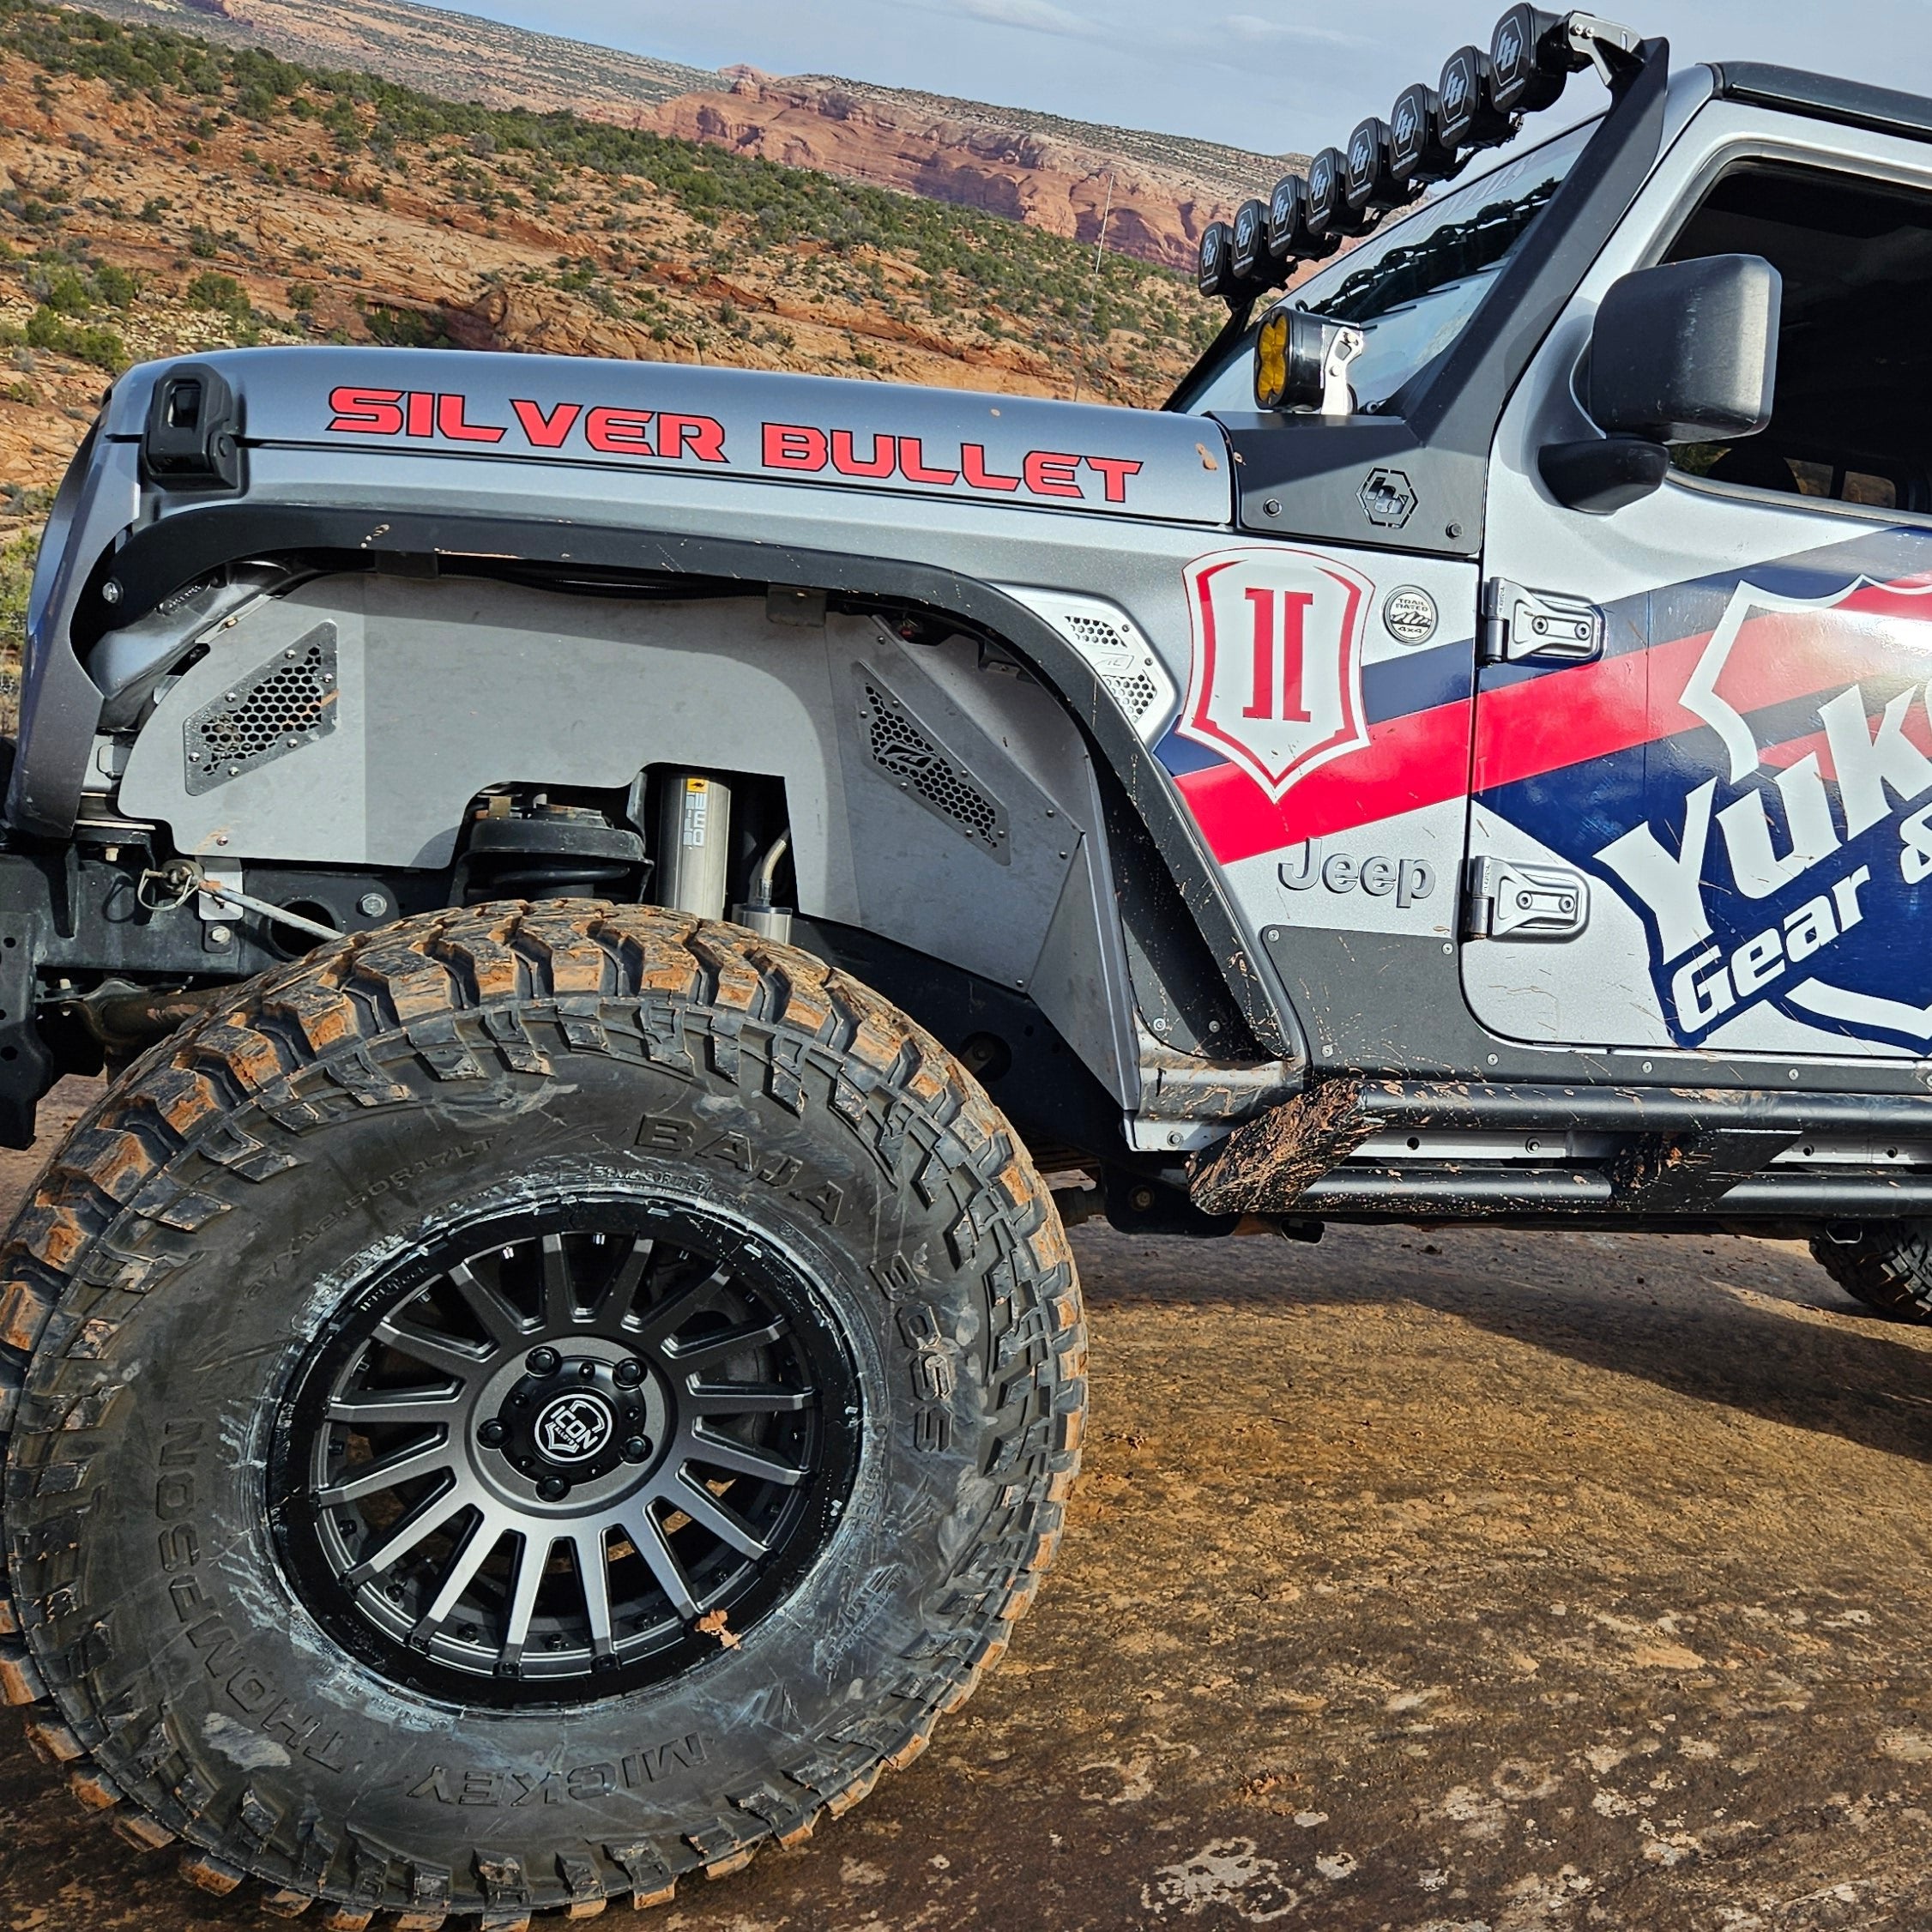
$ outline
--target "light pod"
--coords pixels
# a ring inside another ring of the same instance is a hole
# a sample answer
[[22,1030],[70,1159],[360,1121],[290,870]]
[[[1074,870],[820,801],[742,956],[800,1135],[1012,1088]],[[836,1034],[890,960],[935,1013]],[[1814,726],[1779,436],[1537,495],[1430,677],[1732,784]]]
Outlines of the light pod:
[[1283,265],[1271,253],[1268,244],[1268,211],[1266,204],[1253,197],[1241,203],[1232,225],[1231,266],[1235,278],[1253,293],[1280,286],[1286,281],[1287,272]]
[[1492,94],[1493,69],[1488,53],[1471,45],[1458,48],[1445,63],[1438,84],[1440,139],[1452,151],[1493,147],[1509,140],[1517,130],[1514,117],[1497,107]]
[[1509,7],[1497,22],[1490,44],[1491,97],[1497,109],[1511,114],[1539,111],[1555,104],[1562,93],[1569,74],[1588,61],[1572,53],[1564,16],[1524,3]]
[[1355,214],[1397,207],[1410,200],[1419,190],[1397,180],[1392,169],[1393,138],[1391,125],[1376,115],[1362,120],[1352,132],[1346,152],[1344,200],[1350,211]]
[[1233,284],[1231,263],[1232,232],[1229,224],[1222,220],[1211,223],[1201,236],[1198,254],[1197,282],[1199,292],[1206,297],[1228,296]]
[[1309,233],[1319,239],[1366,233],[1372,224],[1373,215],[1350,208],[1346,199],[1346,158],[1338,148],[1325,148],[1312,158],[1307,178],[1305,219]]
[[1307,224],[1307,184],[1301,174],[1289,173],[1277,182],[1270,200],[1267,220],[1267,247],[1271,255],[1284,264],[1295,261],[1320,259],[1332,254],[1339,245],[1336,236],[1319,237],[1311,232]]
[[1422,82],[1406,88],[1397,98],[1389,117],[1389,170],[1393,179],[1407,190],[1451,178],[1462,165],[1454,148],[1443,141],[1440,130],[1440,103],[1436,90]]

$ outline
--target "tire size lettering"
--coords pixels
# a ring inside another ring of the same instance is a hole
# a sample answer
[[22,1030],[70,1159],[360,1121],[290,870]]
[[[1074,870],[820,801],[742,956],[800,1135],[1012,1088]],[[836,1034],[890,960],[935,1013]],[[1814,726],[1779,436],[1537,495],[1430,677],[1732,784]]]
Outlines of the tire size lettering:
[[620,1760],[592,1762],[562,1772],[522,1772],[505,1769],[450,1767],[437,1764],[408,1791],[408,1796],[451,1805],[491,1808],[518,1808],[565,1801],[595,1802],[622,1790],[640,1788],[706,1761],[703,1737],[694,1732],[675,1741],[625,1754]]
[[914,1420],[914,1444],[922,1453],[944,1453],[950,1446],[951,1438],[951,1403],[957,1386],[955,1346],[942,1335],[932,1307],[922,1302],[910,1302],[900,1307],[897,1320],[901,1333],[911,1349],[911,1382],[917,1407]]
[[199,1421],[168,1419],[165,1426],[156,1490],[156,1516],[165,1525],[157,1543],[161,1567],[169,1577],[168,1597],[190,1644],[209,1675],[219,1681],[230,1700],[264,1737],[329,1770],[342,1771],[348,1766],[344,1741],[340,1732],[323,1732],[322,1718],[302,1711],[266,1675],[238,1659],[239,1641],[203,1588],[198,1573],[202,1545],[194,1524],[183,1519],[196,1506],[196,1470],[204,1446],[205,1426]]
[[745,1175],[782,1192],[789,1198],[815,1208],[828,1226],[836,1225],[842,1215],[846,1192],[838,1184],[816,1174],[791,1156],[758,1153],[744,1132],[727,1130],[701,1139],[694,1124],[679,1116],[643,1115],[633,1143],[648,1151],[687,1158],[706,1157],[721,1160]]
[[280,1252],[279,1260],[295,1263],[309,1253],[323,1234],[345,1219],[363,1211],[370,1203],[423,1175],[452,1166],[467,1166],[480,1161],[492,1145],[492,1137],[483,1137],[458,1144],[398,1168],[347,1200],[332,1213],[303,1230]]

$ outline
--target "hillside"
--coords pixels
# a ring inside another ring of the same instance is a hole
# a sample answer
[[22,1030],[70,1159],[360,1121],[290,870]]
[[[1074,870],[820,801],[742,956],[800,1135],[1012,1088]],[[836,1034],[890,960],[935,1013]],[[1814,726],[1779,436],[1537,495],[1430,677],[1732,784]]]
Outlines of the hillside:
[[582,117],[458,105],[355,73],[324,72],[33,0],[0,0],[0,621],[15,637],[28,531],[85,431],[109,376],[132,359],[236,344],[319,340],[504,348],[813,371],[950,386],[1156,403],[1192,361],[1219,318],[1171,274],[1053,235],[1005,220]]
[[678,95],[720,85],[716,73],[399,0],[86,0],[91,9],[125,23],[166,27],[232,47],[251,47],[310,65],[359,69],[443,98],[544,112],[565,108],[629,124],[643,110]]
[[444,99],[546,112],[559,109],[726,147],[734,151],[986,210],[1092,244],[1106,212],[1108,246],[1180,269],[1191,267],[1201,229],[1251,194],[1264,194],[1295,157],[1258,154],[1209,142],[1086,123],[1050,114],[821,75],[776,78],[741,66],[715,74],[398,0],[82,0],[89,9],[126,23],[163,24],[229,46],[258,48],[296,63],[360,69]]

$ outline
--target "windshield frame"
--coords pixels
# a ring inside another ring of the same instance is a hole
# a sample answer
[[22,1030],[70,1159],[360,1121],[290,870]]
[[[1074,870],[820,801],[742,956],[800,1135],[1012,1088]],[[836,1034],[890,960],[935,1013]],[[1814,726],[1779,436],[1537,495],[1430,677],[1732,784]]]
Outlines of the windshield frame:
[[[1256,335],[1267,315],[1285,304],[1321,314],[1321,303],[1337,296],[1350,277],[1361,272],[1363,249],[1374,248],[1380,258],[1403,245],[1403,232],[1419,222],[1440,227],[1454,204],[1470,196],[1471,212],[1482,205],[1476,193],[1509,170],[1521,170],[1549,149],[1573,140],[1576,145],[1555,184],[1558,190],[1577,166],[1603,121],[1605,110],[1561,129],[1528,148],[1496,150],[1495,165],[1448,188],[1447,192],[1422,200],[1371,232],[1361,245],[1324,264],[1305,281],[1236,310],[1163,406],[1165,411],[1204,415],[1227,409],[1253,410],[1252,391],[1245,389],[1239,400],[1223,397],[1210,404],[1208,395],[1232,371],[1251,361]],[[1386,414],[1416,379],[1448,354],[1472,323],[1495,278],[1537,226],[1550,202],[1547,199],[1495,261],[1431,294],[1476,280],[1485,284],[1445,341],[1428,356],[1404,371],[1364,413]]]

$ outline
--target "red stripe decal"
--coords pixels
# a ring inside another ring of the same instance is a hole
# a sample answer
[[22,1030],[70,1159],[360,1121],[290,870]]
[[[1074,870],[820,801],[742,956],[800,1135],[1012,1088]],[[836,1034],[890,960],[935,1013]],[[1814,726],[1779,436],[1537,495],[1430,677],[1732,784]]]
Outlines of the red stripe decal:
[[1243,770],[1230,763],[1185,775],[1176,781],[1217,860],[1223,865],[1464,794],[1467,782],[1469,705],[1460,702],[1385,721],[1370,728],[1368,746],[1332,759],[1301,778],[1277,804]]

